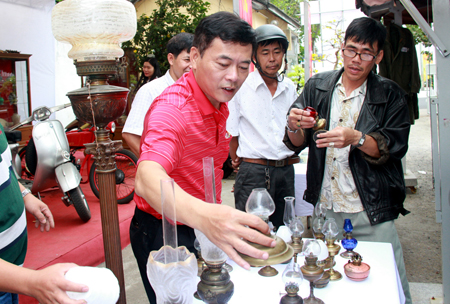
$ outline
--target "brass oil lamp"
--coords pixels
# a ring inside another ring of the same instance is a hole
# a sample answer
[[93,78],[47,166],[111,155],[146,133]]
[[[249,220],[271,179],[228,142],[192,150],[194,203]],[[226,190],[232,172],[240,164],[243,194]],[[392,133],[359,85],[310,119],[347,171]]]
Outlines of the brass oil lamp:
[[111,269],[118,279],[121,290],[118,303],[126,303],[120,236],[115,179],[116,167],[114,158],[116,151],[122,149],[121,141],[111,141],[105,127],[110,122],[120,117],[126,108],[128,89],[108,85],[107,80],[113,75],[117,74],[118,66],[118,60],[124,53],[119,44],[134,37],[137,28],[136,13],[134,6],[127,0],[101,0],[97,1],[85,0],[65,0],[55,5],[52,11],[52,31],[55,38],[59,41],[71,43],[72,47],[68,55],[75,63],[78,75],[88,77],[86,87],[68,93],[74,113],[79,121],[92,124],[96,129],[95,134],[96,138],[94,143],[86,145],[86,153],[94,154],[99,182],[101,218],[106,266]]
[[[253,267],[259,267],[264,266],[257,272],[262,276],[274,276],[278,274],[278,271],[269,265],[281,264],[288,261],[294,256],[294,251],[292,247],[285,243],[283,239],[275,235],[270,234],[266,236],[273,238],[276,242],[276,246],[272,248],[249,242],[253,246],[258,249],[267,252],[270,257],[266,260],[258,259],[242,254],[239,255]],[[254,188],[246,203],[246,212],[252,214],[257,215],[267,223],[269,222],[269,217],[275,210],[275,205],[270,195],[265,188]]]
[[335,264],[334,258],[339,252],[341,247],[335,243],[339,230],[334,218],[330,218],[326,220],[324,226],[323,231],[325,235],[326,245],[328,249],[330,261],[329,268],[328,272],[330,276],[330,281],[336,281],[342,279],[342,274],[333,268]]
[[317,240],[305,240],[302,253],[305,257],[305,264],[300,268],[304,278],[310,282],[310,296],[306,298],[302,301],[306,304],[325,304],[322,300],[314,296],[314,282],[315,282],[322,278],[324,272],[323,268],[317,265],[318,258],[320,254],[321,250],[320,245]]

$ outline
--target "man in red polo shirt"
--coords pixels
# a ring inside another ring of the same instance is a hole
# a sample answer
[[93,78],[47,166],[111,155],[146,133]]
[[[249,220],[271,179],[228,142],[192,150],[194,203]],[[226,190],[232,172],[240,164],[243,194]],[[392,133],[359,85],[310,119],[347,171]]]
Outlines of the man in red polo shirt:
[[[150,303],[156,303],[155,294],[148,281],[146,270],[146,265],[150,251],[159,249],[163,244],[161,215],[161,200],[160,179],[174,178],[177,221],[184,224],[177,226],[178,245],[187,247],[191,252],[195,252],[193,245],[195,238],[193,228],[199,229],[213,242],[227,253],[229,257],[247,270],[250,266],[236,253],[239,251],[255,258],[267,259],[269,255],[249,245],[245,240],[249,240],[267,246],[275,246],[275,241],[255,230],[268,233],[270,228],[258,217],[221,204],[221,179],[223,175],[221,168],[228,155],[230,137],[226,131],[226,120],[229,114],[227,103],[236,93],[248,75],[252,52],[255,42],[255,34],[250,25],[235,15],[225,12],[218,12],[203,19],[196,28],[193,45],[190,53],[192,66],[191,72],[185,74],[173,85],[167,88],[152,104],[145,118],[135,187],[136,193],[135,199],[137,206],[130,228],[131,243]],[[202,159],[207,156],[213,157],[216,186],[216,199],[219,204],[209,204],[204,202],[205,197]]]

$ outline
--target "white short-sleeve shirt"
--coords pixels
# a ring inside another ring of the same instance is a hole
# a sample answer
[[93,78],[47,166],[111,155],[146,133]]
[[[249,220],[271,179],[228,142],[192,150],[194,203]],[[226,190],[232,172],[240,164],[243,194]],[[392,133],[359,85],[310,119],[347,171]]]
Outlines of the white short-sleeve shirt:
[[283,81],[278,83],[277,90],[273,96],[257,69],[254,72],[250,73],[240,89],[228,104],[230,113],[227,123],[227,131],[233,136],[239,136],[239,146],[237,150],[237,157],[253,158],[279,160],[292,156],[294,152],[288,149],[283,142],[283,138],[285,133],[286,120],[286,116],[290,107],[297,97],[296,87],[290,79],[285,76]]
[[125,133],[129,133],[141,136],[143,131],[143,124],[145,116],[148,110],[154,99],[160,95],[167,87],[175,83],[174,79],[173,79],[168,70],[165,75],[150,82],[142,86],[138,91],[134,99],[133,103],[122,132]]

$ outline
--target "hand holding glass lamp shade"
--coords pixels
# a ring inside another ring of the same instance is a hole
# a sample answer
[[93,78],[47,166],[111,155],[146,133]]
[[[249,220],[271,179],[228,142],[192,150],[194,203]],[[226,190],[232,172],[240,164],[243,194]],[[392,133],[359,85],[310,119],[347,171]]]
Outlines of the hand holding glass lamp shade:
[[197,261],[194,254],[189,252],[185,246],[177,247],[177,238],[174,186],[174,182],[172,178],[161,180],[161,195],[164,245],[159,251],[151,251],[147,265],[147,275],[152,286],[155,291],[158,303],[167,303],[188,304],[193,302],[193,295],[196,289],[196,279],[198,271]]
[[[269,254],[269,258],[265,260],[253,258],[243,254],[239,255],[253,267],[265,266],[257,272],[263,276],[274,276],[278,274],[278,271],[269,265],[273,265],[285,262],[292,258],[294,251],[291,246],[287,245],[279,236],[269,234],[268,236],[276,240],[276,246],[272,248],[249,242],[252,246]],[[246,212],[250,214],[256,215],[267,223],[269,221],[269,217],[275,210],[275,205],[270,195],[265,188],[254,188],[246,203]]]
[[285,289],[287,294],[282,297],[279,304],[303,304],[303,300],[298,294],[299,288],[303,280],[303,276],[299,265],[295,259],[292,259],[288,264],[282,275],[282,279],[285,285]]
[[302,253],[305,257],[305,264],[300,268],[304,278],[310,282],[310,294],[308,298],[305,298],[303,302],[306,304],[325,304],[321,299],[315,297],[313,292],[314,288],[314,282],[318,281],[322,277],[324,272],[323,268],[317,265],[317,261],[319,256],[321,252],[321,247],[317,240],[308,239],[304,243]]
[[340,248],[339,244],[335,244],[336,238],[339,232],[339,229],[336,223],[334,218],[329,218],[331,219],[327,219],[324,225],[323,230],[325,237],[328,250],[330,259],[330,269],[326,271],[330,273],[330,281],[336,281],[342,279],[342,274],[337,271],[333,269],[334,263],[335,265],[334,258],[339,252]]

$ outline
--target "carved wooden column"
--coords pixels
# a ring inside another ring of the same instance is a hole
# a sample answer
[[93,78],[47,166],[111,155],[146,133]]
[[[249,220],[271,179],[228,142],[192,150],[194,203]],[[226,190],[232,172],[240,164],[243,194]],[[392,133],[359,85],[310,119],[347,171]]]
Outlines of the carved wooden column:
[[102,128],[95,131],[96,139],[95,143],[85,144],[86,148],[86,153],[94,155],[98,180],[100,195],[100,203],[102,228],[106,267],[110,269],[118,279],[120,288],[120,296],[117,303],[126,303],[126,298],[122,257],[120,234],[116,190],[115,192],[116,183],[115,174],[116,170],[115,159],[115,152],[122,149],[122,141],[111,141],[109,137],[109,131]]

